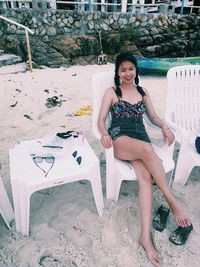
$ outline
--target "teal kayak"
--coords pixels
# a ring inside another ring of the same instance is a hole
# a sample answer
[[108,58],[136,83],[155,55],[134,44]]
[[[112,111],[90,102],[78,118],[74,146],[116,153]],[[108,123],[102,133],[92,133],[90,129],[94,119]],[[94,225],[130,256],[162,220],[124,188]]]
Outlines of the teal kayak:
[[139,70],[139,74],[144,74],[155,73],[166,74],[169,69],[176,66],[186,65],[190,64],[195,65],[200,65],[200,57],[194,57],[174,58],[146,58],[138,57],[137,59]]

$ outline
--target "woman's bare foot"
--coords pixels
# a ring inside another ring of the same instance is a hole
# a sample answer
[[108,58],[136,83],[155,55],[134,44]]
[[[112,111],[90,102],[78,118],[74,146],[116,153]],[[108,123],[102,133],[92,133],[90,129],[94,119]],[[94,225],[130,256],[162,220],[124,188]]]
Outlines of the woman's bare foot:
[[172,203],[169,203],[169,207],[170,206],[176,222],[177,224],[178,225],[182,227],[186,227],[191,225],[191,222],[188,216],[183,210],[180,206],[178,202],[176,200]]
[[163,259],[159,254],[157,250],[156,250],[152,241],[150,238],[148,240],[144,238],[140,237],[139,242],[139,243],[144,249],[147,255],[148,259],[152,262],[154,266],[158,267],[163,263]]

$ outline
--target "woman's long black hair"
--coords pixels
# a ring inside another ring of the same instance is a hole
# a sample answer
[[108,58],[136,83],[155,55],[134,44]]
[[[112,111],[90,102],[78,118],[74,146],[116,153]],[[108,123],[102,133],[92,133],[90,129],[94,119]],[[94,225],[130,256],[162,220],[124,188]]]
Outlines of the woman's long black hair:
[[138,70],[137,61],[133,54],[130,52],[122,52],[124,53],[120,53],[116,58],[115,65],[115,75],[114,80],[116,88],[116,92],[117,96],[122,97],[122,92],[119,86],[120,86],[120,78],[118,74],[119,68],[122,63],[126,61],[133,63],[136,69],[136,73],[135,82],[136,87],[139,93],[143,96],[145,95],[145,93],[141,86],[139,86],[139,81]]

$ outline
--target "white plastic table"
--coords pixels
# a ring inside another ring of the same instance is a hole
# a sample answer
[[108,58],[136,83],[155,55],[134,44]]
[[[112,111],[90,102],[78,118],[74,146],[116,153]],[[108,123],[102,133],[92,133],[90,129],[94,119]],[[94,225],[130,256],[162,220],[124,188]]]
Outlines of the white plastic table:
[[[97,157],[85,137],[83,145],[79,145],[75,142],[68,145],[63,156],[55,156],[55,164],[46,177],[42,171],[35,165],[31,156],[30,155],[30,147],[34,147],[35,140],[22,142],[9,151],[10,157],[10,175],[13,198],[15,216],[16,226],[16,230],[24,235],[28,236],[29,234],[30,197],[36,191],[55,186],[85,179],[89,180],[91,182],[94,198],[99,216],[102,215],[104,206],[103,201],[99,162]],[[79,156],[83,157],[80,165],[77,163],[76,158]],[[72,155],[73,151],[77,151],[77,156],[75,159]]]

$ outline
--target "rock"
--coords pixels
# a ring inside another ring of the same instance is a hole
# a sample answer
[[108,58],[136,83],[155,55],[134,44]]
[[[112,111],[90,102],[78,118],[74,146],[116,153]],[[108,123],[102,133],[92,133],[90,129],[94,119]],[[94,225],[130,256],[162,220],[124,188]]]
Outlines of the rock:
[[88,27],[90,30],[94,29],[94,21],[90,21],[92,20],[88,21]]
[[143,56],[136,45],[135,44],[131,44],[131,42],[129,41],[125,41],[125,43],[123,47],[121,47],[121,51],[128,51],[132,52],[135,56],[139,57],[143,57]]
[[91,13],[89,13],[87,17],[88,22],[89,21],[93,19],[93,14]]
[[88,56],[76,57],[72,59],[72,64],[75,65],[84,65],[93,64],[97,64],[97,56],[93,55]]
[[96,55],[100,54],[100,46],[98,40],[94,37],[90,36],[86,36],[82,35],[84,36],[64,36],[56,40],[52,40],[52,47],[54,48],[61,53],[62,53],[63,56],[68,57],[76,57],[81,56]]
[[74,21],[72,16],[69,16],[68,20],[71,25],[73,22]]
[[134,23],[136,20],[136,18],[135,17],[131,17],[129,21],[130,24]]
[[31,48],[32,56],[32,60],[38,65],[44,65],[50,67],[59,67],[63,65],[65,66],[69,66],[71,65],[70,58],[67,57],[67,58],[57,51],[52,47],[48,47],[50,46],[39,39],[34,37],[32,37],[31,40],[31,44],[32,44]]
[[163,35],[159,34],[156,34],[152,36],[153,40],[153,43],[150,43],[150,45],[153,44],[159,44],[165,41],[165,37]]
[[104,23],[103,25],[102,23],[102,29],[106,31],[110,28],[109,27],[108,25]]
[[108,54],[118,53],[123,45],[124,45],[124,39],[122,35],[118,34],[105,34],[102,36],[102,40],[103,52],[104,52]]
[[145,47],[143,46],[153,45],[154,41],[152,37],[149,35],[141,37],[140,37],[135,40],[135,44],[139,47]]
[[60,22],[58,25],[59,28],[62,28],[66,25],[62,22]]
[[25,56],[26,50],[22,48],[21,43],[21,41],[15,36],[3,36],[1,37],[0,38],[0,49],[2,49],[8,53],[12,53],[16,55],[21,56],[24,60]]
[[116,29],[116,30],[119,29],[119,25],[117,21],[115,21],[111,26],[111,28]]
[[80,21],[75,21],[74,25],[76,28],[80,28],[82,24],[82,22]]
[[119,17],[120,16],[116,13],[113,13],[113,19],[116,21],[118,21]]
[[48,24],[50,24],[48,20],[44,17],[42,19],[43,23]]
[[50,27],[48,28],[47,29],[47,34],[50,36],[56,36],[56,29],[54,27]]
[[44,28],[40,33],[41,36],[45,36],[46,34],[46,29]]

